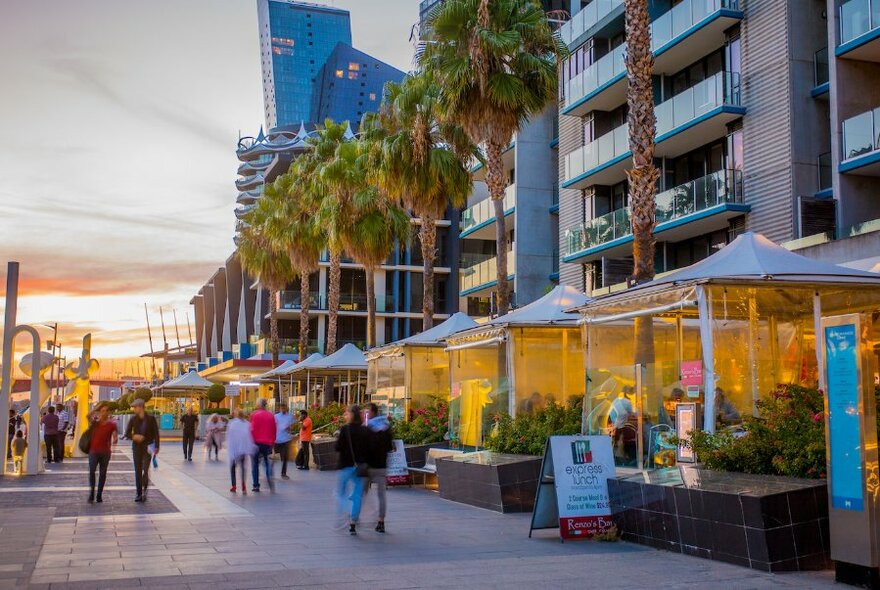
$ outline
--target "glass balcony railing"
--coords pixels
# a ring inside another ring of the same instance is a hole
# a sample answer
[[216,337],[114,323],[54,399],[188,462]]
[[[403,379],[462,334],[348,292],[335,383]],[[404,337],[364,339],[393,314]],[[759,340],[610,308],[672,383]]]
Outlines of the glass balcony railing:
[[880,107],[843,121],[843,159],[848,160],[880,149]]
[[[726,203],[743,203],[741,170],[725,170],[717,172],[657,194],[655,198],[656,208],[655,218],[657,225],[684,217]],[[567,256],[617,239],[628,236],[632,233],[629,208],[622,208],[580,224],[566,231]]]
[[[492,257],[467,267],[463,266],[460,272],[460,291],[466,291],[489,283],[497,279],[497,256]],[[515,254],[512,248],[507,254],[507,259],[508,275],[514,274],[515,264]]]
[[551,189],[551,206],[558,206],[559,204],[560,190],[558,182],[553,182]]
[[[367,312],[367,299],[365,294],[341,293],[339,307],[340,311],[348,311]],[[299,291],[280,291],[278,295],[278,310],[297,311],[301,309],[302,298]],[[310,310],[319,311],[325,311],[329,309],[329,301],[328,296],[312,291],[309,295],[310,305]],[[394,312],[394,298],[390,295],[376,297],[376,312]]]
[[831,153],[827,152],[819,156],[817,160],[818,176],[818,186],[820,191],[828,190],[832,188],[832,162]]
[[[494,205],[491,199],[485,199],[462,212],[460,223],[460,231],[462,232],[495,218]],[[505,195],[503,201],[504,212],[508,211],[515,207],[516,201],[516,184],[511,184],[505,190]]]
[[[740,0],[685,0],[662,15],[651,24],[652,51],[654,51],[668,43],[713,13],[723,8],[738,9]],[[625,43],[599,59],[578,75],[564,83],[565,107],[569,107],[621,74],[625,72],[624,56],[625,52]],[[879,4],[880,0],[873,0]]]
[[[701,116],[722,105],[740,105],[740,79],[737,73],[720,72],[655,107],[656,119],[656,134],[660,136]],[[625,154],[629,151],[628,125],[624,124],[590,143],[572,152],[565,157],[566,180],[569,181],[599,166]]]
[[844,44],[880,27],[880,0],[848,0],[840,5],[840,43]]
[[593,0],[592,2],[573,15],[571,19],[567,22],[559,29],[562,40],[568,45],[572,43],[585,32],[594,26],[618,6],[622,5],[624,0]]
[[820,86],[829,82],[829,65],[828,48],[826,47],[821,49],[814,54],[814,86]]

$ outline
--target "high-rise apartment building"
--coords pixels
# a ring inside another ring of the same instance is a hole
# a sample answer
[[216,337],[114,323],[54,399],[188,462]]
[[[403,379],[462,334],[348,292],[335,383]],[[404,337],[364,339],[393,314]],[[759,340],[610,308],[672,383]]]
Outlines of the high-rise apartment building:
[[350,46],[352,42],[350,19],[348,11],[321,5],[287,0],[257,0],[264,104],[266,128],[271,129],[276,127],[314,121],[312,107],[321,69],[339,43]]
[[[655,162],[661,172],[656,199],[657,272],[669,271],[703,259],[741,232],[750,229],[810,256],[857,264],[880,254],[879,225],[871,220],[879,219],[880,98],[880,0],[656,0],[649,3],[654,58],[654,94],[657,119]],[[626,171],[631,164],[627,124],[624,18],[622,0],[572,1],[571,19],[560,31],[572,54],[560,67],[559,202],[561,280],[591,292],[622,283],[633,271]]]

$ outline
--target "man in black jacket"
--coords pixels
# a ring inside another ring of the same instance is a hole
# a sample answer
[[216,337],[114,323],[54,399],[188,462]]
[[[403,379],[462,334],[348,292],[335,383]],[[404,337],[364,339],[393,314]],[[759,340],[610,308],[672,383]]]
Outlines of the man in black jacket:
[[131,405],[134,415],[127,425],[125,436],[132,441],[132,453],[135,471],[136,493],[135,502],[145,502],[146,500],[149,472],[152,454],[158,454],[160,441],[158,423],[154,417],[145,413],[144,403],[143,399],[135,399]]
[[387,509],[386,492],[387,461],[388,453],[393,450],[393,437],[390,424],[387,417],[379,414],[378,406],[374,403],[369,403],[366,407],[368,420],[367,425],[370,430],[369,481],[370,488],[375,487],[378,498],[379,509],[378,514],[378,521],[375,531],[381,533],[385,533],[385,518]]

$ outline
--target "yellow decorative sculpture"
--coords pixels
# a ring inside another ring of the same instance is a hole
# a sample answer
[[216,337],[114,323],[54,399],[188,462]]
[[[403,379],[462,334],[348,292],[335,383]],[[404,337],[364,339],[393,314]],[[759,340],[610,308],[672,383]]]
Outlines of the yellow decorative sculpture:
[[73,456],[84,456],[79,450],[79,439],[81,435],[88,427],[88,419],[90,395],[90,377],[99,371],[99,361],[90,357],[91,345],[91,334],[86,334],[83,339],[83,347],[81,357],[76,362],[68,364],[64,369],[65,377],[69,380],[66,390],[66,400],[75,399],[77,403],[75,435],[73,442]]

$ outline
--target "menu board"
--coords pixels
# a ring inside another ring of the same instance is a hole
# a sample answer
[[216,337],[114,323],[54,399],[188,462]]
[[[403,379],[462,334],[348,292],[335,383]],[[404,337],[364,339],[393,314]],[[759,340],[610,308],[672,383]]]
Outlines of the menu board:
[[825,362],[827,395],[830,465],[830,491],[832,508],[860,512],[864,510],[864,477],[861,442],[862,435],[860,415],[859,392],[860,380],[858,327],[855,322],[824,327]]
[[407,462],[403,440],[398,439],[393,440],[394,449],[387,454],[386,484],[391,486],[398,485],[411,485],[411,478],[407,466]]
[[562,539],[588,538],[598,533],[603,533],[612,527],[611,511],[607,482],[608,478],[616,475],[610,436],[551,436],[548,447],[552,453],[552,460],[560,533]]

